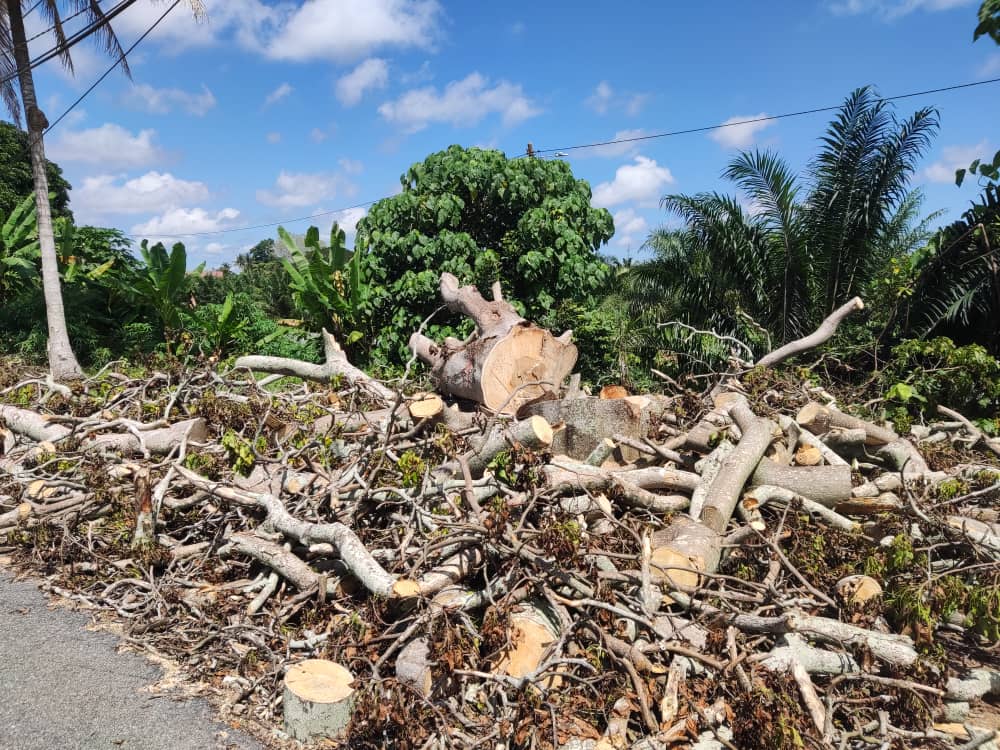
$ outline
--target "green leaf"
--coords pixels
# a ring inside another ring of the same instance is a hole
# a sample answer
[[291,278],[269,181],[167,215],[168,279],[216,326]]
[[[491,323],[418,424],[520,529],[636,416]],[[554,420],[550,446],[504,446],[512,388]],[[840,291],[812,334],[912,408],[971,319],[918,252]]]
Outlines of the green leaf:
[[961,187],[962,183],[963,184],[967,171],[964,167],[956,170],[955,175],[955,185]]

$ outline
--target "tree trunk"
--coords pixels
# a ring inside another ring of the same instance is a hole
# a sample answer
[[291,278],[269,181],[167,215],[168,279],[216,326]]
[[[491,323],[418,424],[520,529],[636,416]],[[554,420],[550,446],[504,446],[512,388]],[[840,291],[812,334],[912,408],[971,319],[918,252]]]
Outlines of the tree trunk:
[[470,317],[476,324],[476,336],[465,342],[450,338],[440,345],[417,331],[411,336],[409,346],[416,355],[431,367],[431,373],[442,391],[483,405],[492,411],[505,414],[515,414],[522,405],[556,394],[576,363],[577,349],[570,341],[571,335],[569,331],[558,337],[527,322],[502,296],[499,283],[493,285],[493,301],[486,301],[474,286],[459,287],[455,276],[442,272],[440,284],[442,298],[450,310]]
[[49,123],[37,105],[22,14],[19,0],[6,0],[15,62],[19,71],[19,81],[29,141],[35,192],[38,235],[40,247],[43,291],[47,317],[49,366],[52,377],[57,381],[82,380],[83,372],[70,345],[63,304],[49,199],[49,191],[43,141],[43,132]]

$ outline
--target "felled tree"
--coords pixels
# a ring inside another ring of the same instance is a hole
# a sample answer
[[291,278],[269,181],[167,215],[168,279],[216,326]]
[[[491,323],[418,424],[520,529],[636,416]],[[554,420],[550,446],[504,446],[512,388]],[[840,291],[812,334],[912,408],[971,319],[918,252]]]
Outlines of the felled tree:
[[[362,274],[373,289],[362,307],[371,329],[369,356],[375,362],[402,363],[407,359],[407,336],[440,305],[438,285],[441,272],[453,273],[462,283],[473,283],[484,293],[496,280],[503,283],[505,296],[524,318],[542,321],[562,300],[586,301],[604,286],[609,271],[596,252],[613,234],[613,221],[607,210],[592,208],[590,185],[574,177],[567,163],[529,158],[509,160],[502,152],[454,146],[412,166],[402,178],[403,192],[375,204],[358,226],[356,249],[362,253]],[[463,333],[459,316],[438,315],[424,332],[436,340]]]

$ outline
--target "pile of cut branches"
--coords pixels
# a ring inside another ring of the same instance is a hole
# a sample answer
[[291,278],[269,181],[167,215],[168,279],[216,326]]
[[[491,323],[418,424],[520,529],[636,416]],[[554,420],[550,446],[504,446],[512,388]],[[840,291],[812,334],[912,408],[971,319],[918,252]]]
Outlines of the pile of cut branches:
[[[478,337],[440,346],[416,336],[413,347],[432,363],[441,391],[474,394],[486,357],[504,353],[504,385],[478,388],[493,408],[461,410],[438,395],[377,383],[349,365],[330,337],[324,366],[253,358],[228,372],[179,366],[137,375],[110,367],[71,389],[0,371],[0,552],[43,577],[46,588],[123,624],[127,644],[172,661],[216,699],[229,722],[256,730],[270,743],[325,734],[347,747],[730,748],[825,747],[988,747],[998,722],[991,705],[1000,693],[996,646],[1000,636],[1000,471],[996,446],[957,413],[902,437],[814,385],[789,381],[767,363],[702,393],[597,398],[560,385],[575,356],[567,336],[552,337],[505,313],[496,289],[493,328],[475,297],[444,280],[445,299],[477,318]],[[348,676],[326,728],[299,719],[324,714],[292,676],[318,662],[333,662]],[[531,375],[512,375],[511,358],[530,361]],[[258,381],[245,368],[278,373]]]

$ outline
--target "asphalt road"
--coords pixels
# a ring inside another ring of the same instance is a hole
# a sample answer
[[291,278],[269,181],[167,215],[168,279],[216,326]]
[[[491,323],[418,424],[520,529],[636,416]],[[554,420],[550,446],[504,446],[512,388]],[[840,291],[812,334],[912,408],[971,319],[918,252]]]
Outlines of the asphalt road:
[[111,634],[86,631],[87,615],[63,609],[48,610],[46,596],[31,582],[15,582],[6,571],[0,570],[0,749],[11,750],[262,750],[262,746],[251,738],[214,720],[208,704],[202,700],[176,700],[139,691],[162,677],[161,671],[141,656],[116,652],[117,638]]

